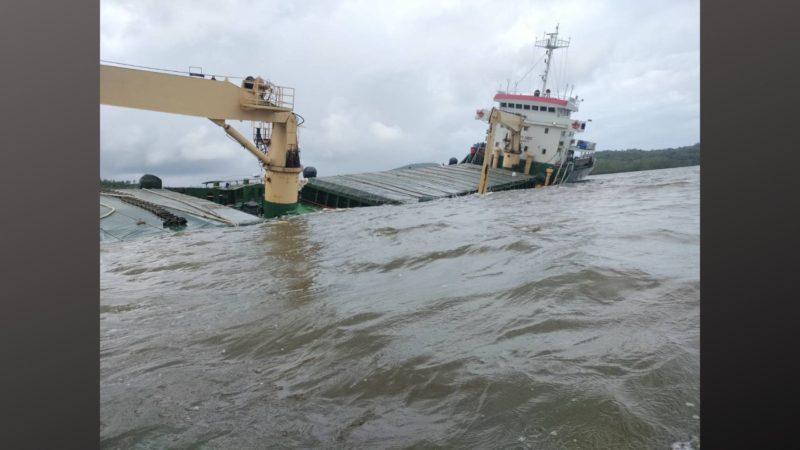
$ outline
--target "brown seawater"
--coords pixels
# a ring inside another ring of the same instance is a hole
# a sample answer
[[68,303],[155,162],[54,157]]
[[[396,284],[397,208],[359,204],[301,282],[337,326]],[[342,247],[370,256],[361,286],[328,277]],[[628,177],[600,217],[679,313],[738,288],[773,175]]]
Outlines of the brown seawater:
[[586,182],[549,188],[468,196],[416,204],[321,212],[247,227],[207,230],[101,246],[101,347],[101,447],[106,448],[164,449],[191,448],[427,448],[614,449],[668,448],[688,442],[699,447],[699,167],[592,176]]

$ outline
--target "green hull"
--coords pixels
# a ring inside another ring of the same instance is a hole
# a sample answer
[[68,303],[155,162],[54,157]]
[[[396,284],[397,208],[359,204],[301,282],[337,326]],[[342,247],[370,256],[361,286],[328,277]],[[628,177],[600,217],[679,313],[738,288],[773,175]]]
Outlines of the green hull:
[[296,215],[310,213],[320,209],[300,203],[286,204],[280,204],[269,202],[265,200],[263,202],[263,218],[274,218],[289,215]]
[[[301,214],[317,211],[322,208],[347,208],[418,202],[470,194],[476,192],[481,169],[480,165],[468,163],[447,166],[432,164],[417,165],[380,172],[310,178],[300,193],[299,203],[281,204],[264,201],[264,185],[260,183],[223,187],[219,186],[200,188],[167,188],[172,190],[219,203],[253,214],[269,218]],[[497,169],[490,169],[489,190],[496,191],[533,188],[544,184],[548,169],[552,169],[549,184],[556,184],[557,167],[551,164],[533,163],[529,175],[524,175],[524,160],[510,169],[502,169],[502,154]]]
[[166,189],[195,197],[200,198],[224,205],[231,206],[239,209],[242,204],[251,201],[258,203],[264,198],[264,187],[263,183],[251,183],[226,187],[217,186],[215,187],[167,187]]

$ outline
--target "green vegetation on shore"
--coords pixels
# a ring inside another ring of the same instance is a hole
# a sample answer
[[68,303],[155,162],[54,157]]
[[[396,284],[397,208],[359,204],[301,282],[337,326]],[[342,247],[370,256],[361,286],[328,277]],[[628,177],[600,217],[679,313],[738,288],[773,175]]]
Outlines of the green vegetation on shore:
[[648,151],[638,149],[597,151],[595,154],[596,160],[592,175],[611,173],[626,172],[680,167],[700,165],[700,143],[689,146]]

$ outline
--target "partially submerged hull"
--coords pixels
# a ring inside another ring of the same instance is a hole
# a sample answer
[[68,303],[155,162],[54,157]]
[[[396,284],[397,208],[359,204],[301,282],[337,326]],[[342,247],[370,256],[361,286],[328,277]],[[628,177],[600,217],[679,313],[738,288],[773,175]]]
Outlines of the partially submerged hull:
[[[473,164],[444,165],[422,165],[379,172],[332,176],[310,179],[301,192],[301,200],[316,206],[330,208],[353,207],[422,202],[437,199],[471,194],[477,191],[481,167]],[[497,191],[529,188],[534,187],[537,179],[534,175],[525,175],[500,169],[491,169],[490,190]]]
[[152,237],[179,232],[210,228],[238,226],[261,223],[265,219],[208,200],[163,189],[120,189],[100,191],[100,242],[119,242]]
[[[482,165],[470,163],[443,165],[427,163],[410,165],[387,171],[340,175],[310,178],[300,193],[300,205],[288,214],[299,214],[326,208],[346,208],[422,202],[443,198],[462,196],[477,192]],[[263,197],[259,198],[264,188],[263,183],[249,183],[244,190],[241,186],[214,186],[191,188],[167,188],[176,195],[191,196],[221,205],[227,205],[229,210],[261,215]],[[545,184],[547,168],[552,169],[549,184],[555,184],[556,166],[536,163],[528,176],[521,171],[498,168],[490,169],[489,191],[501,191],[533,188]],[[592,168],[587,168],[566,175],[565,180],[584,178]]]
[[[591,172],[594,167],[595,159],[593,155],[586,158],[568,160],[563,163],[557,164],[552,164],[536,162],[532,163],[528,174],[536,178],[536,184],[542,184],[546,181],[550,185],[575,182],[584,180]],[[483,153],[479,150],[478,152],[469,154],[463,159],[459,165],[466,164],[481,166],[483,159]],[[524,174],[524,169],[527,161],[523,159],[517,164],[508,169],[495,169],[507,172],[515,172],[520,174]],[[498,166],[503,167],[503,154],[498,155]],[[548,168],[551,172],[551,176],[548,181],[547,177]]]
[[591,162],[587,164],[580,165],[576,164],[575,167],[568,176],[565,182],[570,183],[582,181],[588,176],[590,175],[594,167],[594,158],[592,158]]

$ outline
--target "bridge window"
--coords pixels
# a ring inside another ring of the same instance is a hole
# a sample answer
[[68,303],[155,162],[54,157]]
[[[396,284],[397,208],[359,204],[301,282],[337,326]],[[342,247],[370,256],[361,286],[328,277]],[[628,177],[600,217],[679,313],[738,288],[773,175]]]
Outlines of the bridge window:
[[523,104],[523,108],[526,110],[530,110],[530,105],[525,104],[524,106]]
[[544,131],[545,134],[548,134],[549,132],[549,128],[545,128]]
[[515,105],[516,109],[522,109],[522,105],[521,104],[517,104]]
[[534,111],[538,111],[539,109],[540,108],[536,105],[532,105],[531,108]]
[[555,112],[555,107],[548,107],[548,112]]
[[500,107],[505,107],[508,105],[504,102],[501,102],[500,105]]

